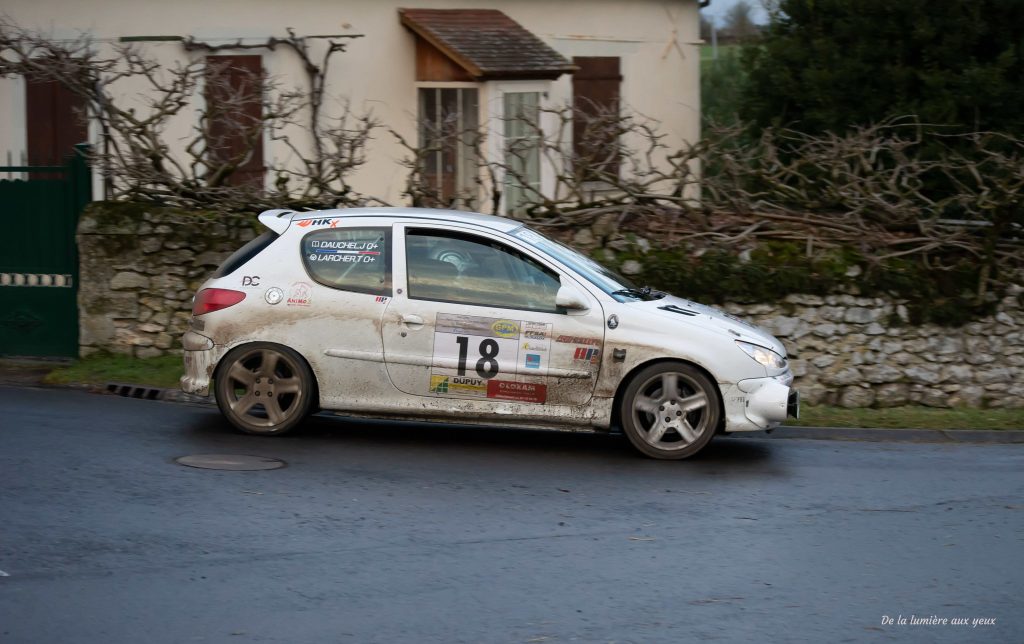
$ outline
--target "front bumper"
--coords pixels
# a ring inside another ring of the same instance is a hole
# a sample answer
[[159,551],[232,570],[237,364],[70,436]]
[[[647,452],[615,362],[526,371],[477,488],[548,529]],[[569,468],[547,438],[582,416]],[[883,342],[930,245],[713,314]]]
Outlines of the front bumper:
[[724,390],[726,423],[725,432],[769,430],[779,425],[789,416],[799,417],[800,394],[790,386],[792,379],[773,377],[743,379]]

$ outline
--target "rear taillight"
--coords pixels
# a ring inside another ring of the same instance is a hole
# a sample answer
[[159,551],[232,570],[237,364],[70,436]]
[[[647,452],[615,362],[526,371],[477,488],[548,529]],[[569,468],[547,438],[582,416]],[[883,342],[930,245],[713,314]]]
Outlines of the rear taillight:
[[193,305],[192,313],[196,316],[227,308],[241,302],[245,297],[245,293],[229,289],[209,288],[199,291],[195,297]]

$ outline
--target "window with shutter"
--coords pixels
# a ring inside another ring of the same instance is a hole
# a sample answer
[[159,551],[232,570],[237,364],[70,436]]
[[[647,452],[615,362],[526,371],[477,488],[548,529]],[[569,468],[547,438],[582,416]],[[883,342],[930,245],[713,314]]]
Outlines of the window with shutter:
[[[74,152],[74,145],[87,142],[87,127],[84,118],[85,101],[58,81],[28,77],[26,83],[27,164],[32,165],[63,165],[65,158]],[[50,178],[50,175],[33,175],[33,178]]]
[[584,172],[588,181],[618,176],[620,163],[619,143],[620,125],[619,121],[621,74],[619,57],[573,57],[573,64],[579,68],[573,75],[573,151],[577,167]]
[[264,176],[262,113],[263,74],[261,57],[257,55],[219,55],[206,57],[207,73],[205,96],[207,108],[206,136],[212,179],[219,171],[228,174],[222,184],[262,188]]

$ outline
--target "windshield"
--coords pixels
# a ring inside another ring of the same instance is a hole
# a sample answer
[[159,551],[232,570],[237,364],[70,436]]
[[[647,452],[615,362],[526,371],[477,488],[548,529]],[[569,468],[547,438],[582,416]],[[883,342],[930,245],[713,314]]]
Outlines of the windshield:
[[630,299],[653,299],[650,289],[639,289],[633,282],[573,249],[524,226],[514,230],[511,234],[564,264],[599,288],[619,301]]

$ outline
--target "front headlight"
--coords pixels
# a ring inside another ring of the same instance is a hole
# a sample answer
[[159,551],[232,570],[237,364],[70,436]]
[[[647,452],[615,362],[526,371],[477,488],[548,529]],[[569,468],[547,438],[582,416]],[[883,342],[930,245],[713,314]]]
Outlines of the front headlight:
[[749,343],[736,340],[736,344],[755,361],[767,368],[780,369],[786,367],[786,362],[784,358],[770,349]]

